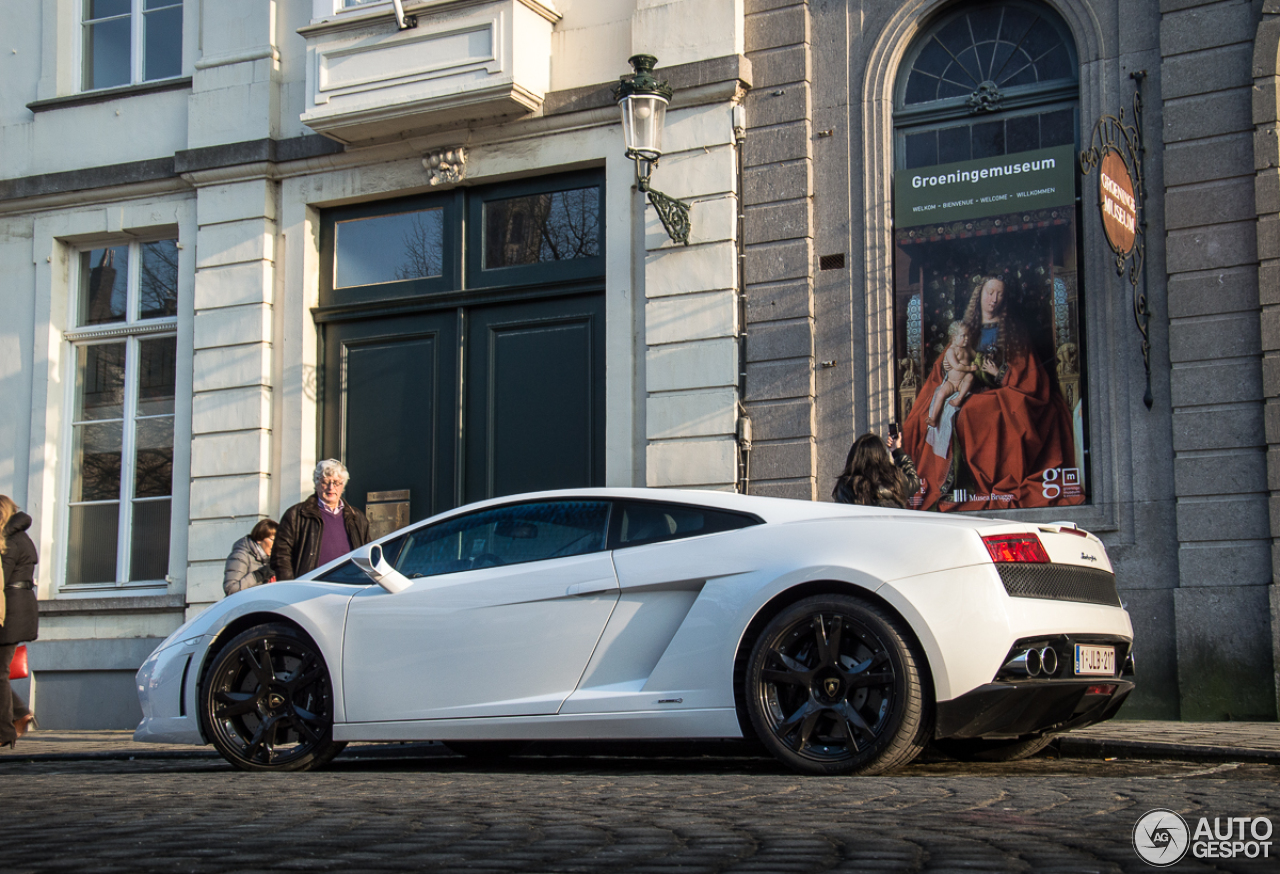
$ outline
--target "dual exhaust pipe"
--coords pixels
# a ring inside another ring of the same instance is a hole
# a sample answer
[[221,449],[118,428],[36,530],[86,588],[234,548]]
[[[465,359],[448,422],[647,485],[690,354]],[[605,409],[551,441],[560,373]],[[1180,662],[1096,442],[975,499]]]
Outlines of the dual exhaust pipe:
[[1047,646],[1039,649],[1031,648],[1021,652],[1006,663],[1003,671],[1016,676],[1035,677],[1044,676],[1051,677],[1057,674],[1059,667],[1058,655],[1053,647]]

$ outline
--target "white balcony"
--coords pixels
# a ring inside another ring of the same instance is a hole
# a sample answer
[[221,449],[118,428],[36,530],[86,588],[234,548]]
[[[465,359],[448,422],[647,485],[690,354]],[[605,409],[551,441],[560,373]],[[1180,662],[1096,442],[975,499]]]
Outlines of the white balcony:
[[403,3],[406,14],[417,18],[417,25],[399,31],[391,2],[365,4],[340,10],[299,30],[307,41],[307,107],[300,119],[315,131],[347,144],[375,143],[447,127],[494,124],[539,110],[549,84],[552,28],[561,16],[546,0],[421,0]]

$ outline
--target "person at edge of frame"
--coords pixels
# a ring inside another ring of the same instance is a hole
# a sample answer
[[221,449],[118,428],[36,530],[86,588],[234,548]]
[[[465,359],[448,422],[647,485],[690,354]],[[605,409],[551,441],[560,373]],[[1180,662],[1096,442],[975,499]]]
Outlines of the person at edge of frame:
[[34,544],[26,532],[33,521],[29,515],[19,510],[15,502],[7,495],[0,495],[0,563],[2,569],[3,589],[0,595],[0,746],[12,749],[35,721],[35,716],[10,685],[10,668],[18,645],[38,638],[38,604],[35,592],[34,570],[39,558]]

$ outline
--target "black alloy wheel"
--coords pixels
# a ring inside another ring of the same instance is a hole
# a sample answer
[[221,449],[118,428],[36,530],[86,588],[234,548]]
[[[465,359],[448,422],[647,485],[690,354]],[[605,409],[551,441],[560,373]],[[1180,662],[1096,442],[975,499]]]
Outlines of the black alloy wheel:
[[216,656],[200,691],[200,716],[205,735],[224,758],[243,771],[306,771],[327,763],[346,746],[332,740],[333,694],[328,670],[318,648],[296,628],[283,624],[270,624],[253,627],[232,639]]
[[926,700],[914,640],[900,619],[867,602],[850,596],[827,595],[807,598],[782,611],[766,627],[755,644],[746,674],[745,699],[751,722],[759,738],[775,757],[797,771],[820,775],[874,774],[907,764],[921,752],[931,731],[931,702]]

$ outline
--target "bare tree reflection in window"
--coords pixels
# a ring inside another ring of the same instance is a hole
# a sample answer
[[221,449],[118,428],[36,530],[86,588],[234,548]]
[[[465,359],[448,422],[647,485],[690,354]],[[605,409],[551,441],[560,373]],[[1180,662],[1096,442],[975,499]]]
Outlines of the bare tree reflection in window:
[[126,318],[128,264],[129,246],[117,246],[83,252],[82,259],[86,287],[81,302],[81,325],[91,325],[122,321]]
[[134,497],[154,497],[171,495],[172,476],[176,351],[176,336],[144,340],[139,343],[138,368],[138,419],[136,425],[135,481]]
[[73,483],[72,501],[113,501],[119,499],[122,463],[122,422],[111,422],[80,425],[76,427],[76,452],[79,471]]
[[599,189],[593,187],[497,200],[485,204],[485,268],[489,269],[599,256]]
[[138,420],[136,429],[135,476],[134,496],[138,498],[169,496],[172,492],[173,440],[173,417],[168,417]]
[[139,312],[141,318],[152,318],[176,316],[178,301],[178,251],[175,240],[166,240],[152,243],[143,244],[139,278]]
[[395,278],[401,280],[438,276],[443,274],[442,211],[438,209],[413,213],[410,224],[403,234],[404,252],[404,262],[395,270]]
[[563,260],[599,256],[599,192],[595,187],[561,192],[554,195],[555,203],[543,228],[544,247],[542,260]]

